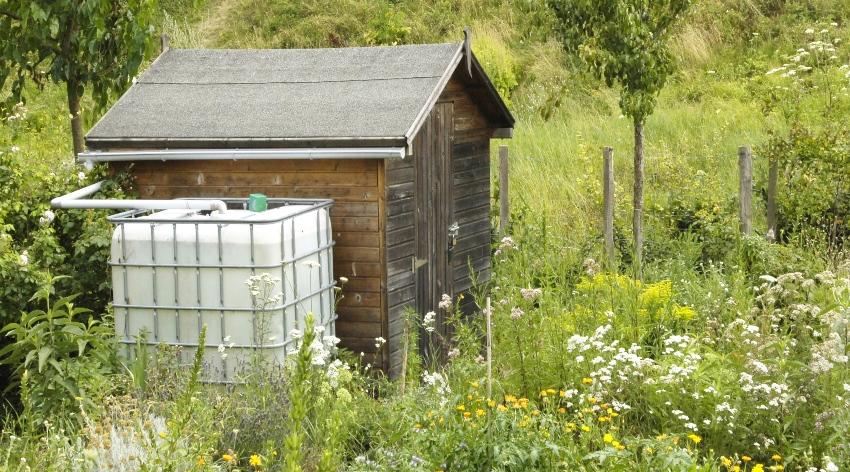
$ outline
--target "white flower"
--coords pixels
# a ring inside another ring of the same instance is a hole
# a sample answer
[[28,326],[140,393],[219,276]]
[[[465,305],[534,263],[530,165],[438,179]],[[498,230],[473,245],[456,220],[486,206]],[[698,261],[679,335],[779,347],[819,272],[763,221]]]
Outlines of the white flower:
[[514,320],[518,320],[519,319],[524,315],[524,311],[518,307],[514,307],[511,311],[510,318]]
[[331,348],[336,346],[337,345],[338,345],[341,340],[337,337],[333,335],[327,335],[329,336],[324,336],[323,341],[327,347]]
[[29,259],[28,252],[29,251],[25,250],[19,255],[19,264],[23,266],[27,266],[29,263]]
[[424,316],[423,321],[423,326],[426,331],[430,333],[435,331],[435,323],[436,313],[432,311],[428,311]]
[[441,300],[438,304],[439,308],[447,311],[451,309],[452,305],[452,297],[447,294],[443,294],[441,298]]
[[289,333],[290,338],[295,339],[300,339],[303,335],[302,331],[298,329],[292,329]]
[[20,147],[15,145],[16,146],[12,146],[10,149],[11,152],[15,153],[20,151]]
[[381,349],[382,346],[386,343],[386,339],[385,339],[382,337],[379,337],[375,338],[375,345],[376,349]]
[[839,468],[838,467],[829,457],[825,456],[824,459],[826,463],[824,467],[824,471],[829,472],[839,472]]
[[79,173],[78,171],[77,177],[80,182],[82,182],[86,179],[86,175],[84,172],[80,171]]
[[448,358],[452,359],[453,358],[457,357],[461,354],[460,353],[459,349],[455,348],[453,349],[451,349],[447,354]]
[[43,214],[39,219],[39,223],[42,227],[43,226],[50,224],[55,218],[55,213],[48,209]]
[[805,30],[805,34],[809,35],[814,34],[814,29],[812,28],[808,28]]
[[226,347],[222,344],[220,344],[217,348],[218,352],[220,353],[224,353],[226,349]]
[[541,296],[543,291],[539,288],[522,288],[520,291],[523,298],[528,301],[532,301]]

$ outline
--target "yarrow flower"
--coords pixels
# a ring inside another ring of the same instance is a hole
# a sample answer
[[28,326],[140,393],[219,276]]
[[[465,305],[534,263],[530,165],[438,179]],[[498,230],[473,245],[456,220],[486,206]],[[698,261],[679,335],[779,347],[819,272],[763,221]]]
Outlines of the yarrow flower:
[[375,345],[376,349],[381,349],[382,346],[386,343],[386,339],[382,337],[376,337],[375,340]]
[[538,288],[522,288],[520,291],[523,298],[528,301],[532,301],[541,296],[542,294],[542,289]]
[[452,297],[447,294],[443,294],[441,298],[441,300],[438,304],[439,308],[447,311],[451,309],[452,305]]
[[426,331],[430,333],[435,331],[435,325],[436,313],[432,311],[428,311],[424,316],[423,321],[423,326]]
[[518,307],[514,307],[511,311],[510,318],[513,320],[518,320],[524,315],[524,311],[520,308]]

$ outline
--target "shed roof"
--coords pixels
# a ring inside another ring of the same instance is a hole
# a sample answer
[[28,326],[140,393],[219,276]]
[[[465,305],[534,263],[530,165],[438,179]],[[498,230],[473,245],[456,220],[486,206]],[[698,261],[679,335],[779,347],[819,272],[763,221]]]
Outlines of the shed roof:
[[[135,144],[140,147],[159,146],[225,147],[250,143],[266,146],[318,146],[344,142],[353,145],[408,144],[455,69],[464,61],[463,44],[430,44],[397,46],[324,49],[268,49],[262,50],[170,49],[164,52],[88,133],[86,140],[90,148],[98,149]],[[485,90],[486,109],[495,127],[512,128],[513,118],[476,60],[471,56],[473,73],[470,79]]]

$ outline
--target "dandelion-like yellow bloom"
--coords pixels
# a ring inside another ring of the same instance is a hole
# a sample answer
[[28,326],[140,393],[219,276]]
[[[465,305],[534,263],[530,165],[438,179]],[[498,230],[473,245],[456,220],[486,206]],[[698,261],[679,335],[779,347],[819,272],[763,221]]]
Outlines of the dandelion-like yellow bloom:
[[566,413],[566,408],[562,407],[561,406],[558,410],[558,412],[562,414]]
[[742,455],[741,458],[742,461],[745,462],[749,462],[753,459],[750,456],[746,455]]
[[784,466],[780,464],[777,464],[770,467],[768,468],[772,471],[775,472],[779,472],[784,471]]
[[232,463],[235,461],[235,457],[233,455],[226,453],[222,455],[222,460],[223,460],[228,463]]
[[479,408],[479,409],[476,410],[476,415],[479,417],[483,416],[486,414],[485,410]]
[[605,433],[603,437],[603,442],[606,443],[611,443],[615,440],[614,439],[613,435],[609,433]]
[[565,398],[566,396],[566,392],[564,390],[560,390],[559,392],[559,396],[562,398]]
[[463,416],[466,420],[467,419],[471,417],[471,413],[469,412],[463,412]]
[[593,383],[593,379],[588,377],[584,377],[582,380],[582,383],[586,385],[590,385]]
[[509,395],[505,395],[505,402],[512,403],[517,401],[517,398],[513,395],[507,394]]
[[557,392],[554,389],[550,388],[545,390],[549,395],[553,395]]
[[732,462],[733,463],[731,459],[725,456],[721,456],[720,459],[721,463],[726,467],[728,468],[732,466]]
[[778,462],[782,460],[782,456],[777,453],[776,453],[772,455],[771,458],[773,461]]
[[456,405],[456,410],[459,411],[465,411],[465,405],[461,404],[457,406]]
[[199,465],[204,465],[206,464],[206,460],[204,456],[198,456],[196,460],[196,464]]
[[694,444],[699,444],[702,440],[701,436],[692,433],[687,436]]
[[764,468],[763,464],[759,463],[758,463],[753,467],[751,472],[764,472]]
[[582,431],[586,432],[590,432],[591,430],[591,428],[587,425],[582,425],[581,428]]
[[501,404],[500,404],[496,407],[498,411],[502,412],[507,411],[508,408],[505,406]]
[[496,402],[494,400],[490,399],[488,399],[487,403],[488,407],[492,408],[496,406]]
[[256,468],[262,465],[262,459],[259,455],[255,454],[252,454],[249,459],[249,463],[252,467]]

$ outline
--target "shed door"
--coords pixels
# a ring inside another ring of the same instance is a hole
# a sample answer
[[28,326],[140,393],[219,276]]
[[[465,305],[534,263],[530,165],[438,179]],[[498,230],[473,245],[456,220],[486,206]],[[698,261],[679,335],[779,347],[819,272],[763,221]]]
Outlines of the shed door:
[[431,310],[437,313],[436,326],[438,334],[446,335],[444,319],[445,313],[438,309],[438,303],[442,294],[452,295],[451,244],[450,228],[454,223],[452,205],[452,168],[453,104],[449,102],[437,103],[419,133],[419,149],[416,158],[416,257],[419,262],[417,272],[417,310],[421,315]]

